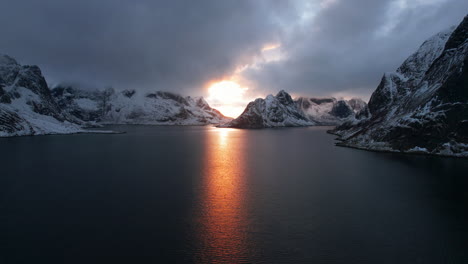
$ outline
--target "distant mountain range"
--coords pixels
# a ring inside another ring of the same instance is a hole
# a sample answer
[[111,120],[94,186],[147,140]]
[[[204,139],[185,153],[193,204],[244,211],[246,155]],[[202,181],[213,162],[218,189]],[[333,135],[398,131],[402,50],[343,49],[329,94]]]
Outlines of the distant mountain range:
[[71,87],[58,86],[50,90],[38,66],[23,66],[17,63],[15,59],[5,55],[0,55],[0,137],[52,134],[64,134],[86,132],[83,128],[100,124],[142,124],[165,125],[195,125],[218,124],[227,122],[231,119],[224,116],[218,111],[210,107],[203,98],[183,97],[179,95],[167,92],[161,92],[145,93],[132,90],[117,92],[112,89],[100,90],[84,90]]
[[425,41],[417,51],[413,54],[394,72],[385,74],[377,88],[371,97],[367,107],[358,114],[356,120],[351,120],[339,126],[331,132],[339,136],[341,141],[339,145],[365,149],[398,152],[409,152],[468,157],[468,15],[457,28],[453,27],[439,33]]
[[261,128],[284,127],[310,126],[317,125],[337,125],[347,120],[355,118],[356,113],[360,111],[366,107],[366,103],[360,99],[340,100],[331,97],[327,98],[312,98],[300,97],[295,100],[286,92],[282,90],[275,96],[269,95],[264,99],[259,98],[254,101],[249,103],[243,113],[237,118],[226,124],[222,125],[223,127],[242,128]]
[[116,91],[112,89],[98,90],[86,90],[68,86],[58,86],[50,89],[38,66],[24,66],[17,63],[15,59],[5,55],[0,55],[0,137],[51,134],[62,134],[87,132],[82,128],[105,124],[199,125],[216,124],[222,127],[247,128],[289,127],[293,126],[338,125],[330,132],[339,136],[338,145],[357,148],[381,151],[421,153],[462,157],[468,157],[468,15],[459,26],[450,28],[431,37],[394,72],[386,73],[367,104],[360,99],[340,100],[333,98],[312,98],[300,97],[294,100],[287,92],[281,91],[275,96],[269,95],[264,99],[259,98],[249,103],[243,113],[236,119],[228,118],[209,106],[203,98],[184,97],[170,92],[143,92],[134,90]]
[[155,92],[141,92],[134,90],[126,90],[118,92],[111,88],[103,90],[84,90],[71,87],[58,86],[52,89],[51,93],[53,97],[62,111],[72,117],[74,122],[83,124],[92,125],[97,123],[102,124],[135,124],[158,125],[197,125],[218,124],[228,122],[232,118],[225,117],[218,111],[210,107],[206,101],[201,97],[184,97],[174,93],[157,91]]
[[224,116],[218,111],[210,107],[208,103],[201,97],[184,97],[180,95],[168,92],[143,92],[135,90],[117,91],[111,88],[100,90],[92,90],[60,85],[50,89],[38,66],[22,66],[14,59],[6,55],[0,55],[0,136],[13,136],[78,133],[88,131],[82,128],[97,126],[104,124],[138,124],[161,125],[204,125],[211,124],[242,128],[254,128],[286,126],[336,125],[352,117],[366,105],[362,100],[354,99],[348,101],[331,98],[309,98],[301,97],[294,101],[288,93],[282,91],[275,96],[269,96],[265,99],[259,99],[249,104],[243,114],[235,120]]

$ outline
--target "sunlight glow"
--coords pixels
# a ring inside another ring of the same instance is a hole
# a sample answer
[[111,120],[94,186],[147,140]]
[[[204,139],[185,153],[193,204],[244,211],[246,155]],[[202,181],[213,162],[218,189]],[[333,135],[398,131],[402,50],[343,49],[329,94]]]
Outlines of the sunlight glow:
[[243,94],[245,93],[246,88],[241,88],[240,85],[234,82],[230,81],[223,81],[215,83],[214,84],[210,86],[209,91],[210,97],[213,97],[217,99],[221,100],[226,103],[232,103],[237,101],[241,99]]
[[286,58],[286,54],[283,49],[280,48],[282,47],[280,43],[275,43],[277,44],[268,44],[264,46],[261,50],[262,51],[259,57],[258,55],[249,66],[251,68],[261,68],[265,65],[271,62],[273,62],[280,61]]
[[214,108],[219,110],[223,115],[231,117],[236,117],[240,115],[244,109],[247,102],[243,97],[248,88],[242,87],[237,83],[232,81],[223,80],[218,82],[213,83],[208,89],[209,96],[207,100]]
[[278,44],[269,44],[265,46],[262,49],[263,53],[264,51],[273,50],[278,48],[282,45]]

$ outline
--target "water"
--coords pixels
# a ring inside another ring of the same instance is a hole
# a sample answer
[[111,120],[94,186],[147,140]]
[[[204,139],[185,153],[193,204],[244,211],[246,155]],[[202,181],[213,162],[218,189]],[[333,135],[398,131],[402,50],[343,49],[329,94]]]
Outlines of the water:
[[95,134],[9,138],[0,139],[0,263],[337,263],[468,263],[468,160],[371,152],[335,147],[333,137],[325,133],[326,128],[303,128],[252,130],[217,129],[210,127],[180,127],[118,126],[111,129],[128,131],[124,134],[101,135]]

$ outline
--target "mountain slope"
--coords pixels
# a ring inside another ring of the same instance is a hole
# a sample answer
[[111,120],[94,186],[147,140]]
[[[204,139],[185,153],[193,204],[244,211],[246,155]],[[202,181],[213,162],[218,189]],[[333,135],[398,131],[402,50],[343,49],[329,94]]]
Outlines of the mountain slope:
[[227,122],[232,119],[223,116],[220,112],[210,107],[203,98],[183,97],[179,95],[167,92],[144,93],[133,90],[117,92],[112,89],[107,89],[103,91],[92,91],[76,89],[71,87],[60,87],[50,90],[38,66],[22,66],[14,59],[5,55],[0,55],[0,137],[53,134],[66,134],[82,132],[90,132],[81,127],[99,124],[141,124],[174,125],[195,125],[218,124]]
[[326,98],[310,98],[300,97],[295,100],[296,104],[299,108],[305,115],[308,119],[316,125],[320,125],[333,126],[339,125],[350,118],[354,117],[355,114],[363,109],[366,105],[366,103],[360,99],[338,100],[332,97]]
[[222,127],[245,128],[261,128],[278,127],[301,126],[313,125],[301,111],[297,107],[290,95],[284,91],[280,91],[276,96],[269,95],[264,99],[259,98],[254,101],[249,103],[243,113],[239,117],[224,125]]
[[353,99],[348,101],[342,100],[337,100],[334,98],[310,98],[300,97],[294,101],[286,91],[281,91],[275,96],[269,95],[264,99],[259,98],[254,101],[249,103],[243,113],[237,118],[222,127],[245,128],[260,128],[283,127],[309,126],[316,125],[337,125],[350,118],[354,117],[355,113],[365,107],[365,102],[359,99]]
[[133,90],[127,90],[120,92],[116,92],[112,88],[101,91],[97,90],[84,90],[71,87],[59,87],[52,89],[52,93],[62,110],[77,119],[86,122],[108,124],[141,124],[164,125],[195,125],[218,124],[230,121],[232,119],[225,117],[218,111],[210,107],[206,101],[202,98],[183,97],[179,95],[167,92],[162,92],[146,93]]
[[416,152],[464,157],[468,157],[468,25],[468,15],[462,22],[456,29],[452,28],[439,33],[429,39],[393,73],[386,73],[376,90],[371,96],[366,114],[363,114],[361,120],[345,123],[331,132],[339,135],[342,141],[339,145],[375,150],[406,152]]
[[11,136],[36,135],[49,134],[62,134],[82,132],[83,131],[78,125],[68,122],[67,117],[62,114],[58,106],[51,95],[50,91],[40,69],[36,66],[23,66],[19,64],[11,57],[4,55],[0,55],[0,137]]

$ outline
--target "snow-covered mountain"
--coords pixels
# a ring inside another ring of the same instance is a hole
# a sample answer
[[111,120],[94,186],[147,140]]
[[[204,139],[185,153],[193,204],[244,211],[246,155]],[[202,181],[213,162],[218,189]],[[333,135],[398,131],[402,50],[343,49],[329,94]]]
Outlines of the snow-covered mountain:
[[83,121],[87,124],[99,123],[104,124],[135,124],[158,125],[195,125],[218,124],[225,123],[232,120],[224,116],[218,111],[210,107],[206,101],[201,97],[195,98],[189,97],[183,97],[173,93],[157,91],[153,93],[139,92],[135,90],[127,90],[118,92],[111,88],[103,90],[86,90],[69,87],[58,86],[52,89],[52,94],[63,111],[76,118],[77,122]]
[[460,25],[441,32],[430,38],[394,72],[385,74],[376,90],[372,95],[367,107],[357,115],[357,120],[344,123],[331,132],[340,136],[341,141],[340,145],[365,149],[402,152],[413,152],[468,157],[468,16],[466,16]]
[[239,117],[224,125],[223,127],[246,128],[292,127],[299,126],[326,125],[336,125],[341,123],[350,118],[354,118],[356,112],[364,108],[366,104],[361,99],[343,100],[338,100],[334,98],[307,98],[303,97],[293,100],[289,94],[282,90],[275,96],[269,95],[264,99],[259,98],[254,101],[249,103],[244,111]]
[[126,90],[118,92],[111,88],[103,90],[87,90],[70,87],[59,86],[52,89],[52,93],[61,109],[65,112],[79,120],[90,123],[113,124],[141,124],[164,125],[195,125],[218,124],[224,123],[232,120],[224,116],[218,111],[210,107],[206,101],[201,97],[195,98],[189,97],[183,97],[174,93],[157,91],[153,93],[141,92],[134,90]]
[[354,117],[356,113],[360,112],[360,111],[366,107],[366,104],[363,100],[355,98],[348,100],[338,100],[332,97],[326,98],[313,98],[299,97],[295,101],[300,110],[305,114],[308,119],[316,125],[324,125],[333,126],[338,125],[349,119]]
[[51,134],[63,134],[87,132],[83,127],[99,124],[133,124],[196,125],[219,124],[232,120],[223,116],[220,112],[210,107],[203,98],[183,97],[179,95],[167,92],[142,93],[134,90],[117,92],[110,88],[102,91],[83,90],[70,87],[63,87],[59,86],[50,90],[38,66],[22,66],[14,59],[5,55],[0,55],[0,137]]
[[289,94],[282,90],[276,96],[268,95],[265,99],[259,98],[254,101],[249,103],[244,111],[240,116],[223,126],[223,127],[244,128],[260,128],[277,127],[300,126],[304,126],[313,125],[301,111],[297,107],[295,103]]
[[47,134],[62,134],[82,132],[83,130],[76,124],[69,122],[67,116],[62,113],[59,107],[51,95],[50,91],[40,69],[36,66],[23,66],[17,63],[15,59],[5,55],[0,55],[0,137],[11,136],[36,135]]

